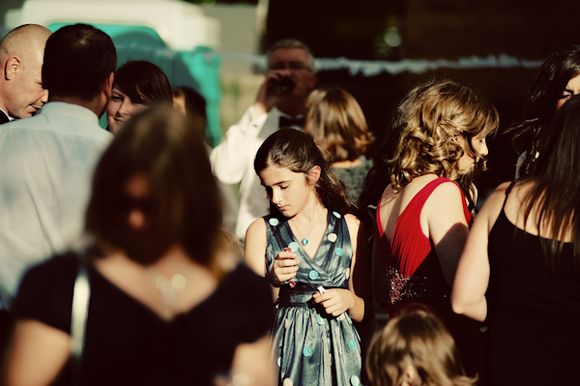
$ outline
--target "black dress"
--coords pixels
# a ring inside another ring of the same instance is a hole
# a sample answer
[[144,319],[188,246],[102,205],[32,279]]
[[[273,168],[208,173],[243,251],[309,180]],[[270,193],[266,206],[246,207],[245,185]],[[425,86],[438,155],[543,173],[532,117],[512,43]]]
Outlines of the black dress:
[[[265,280],[257,276],[246,267],[241,265],[226,276],[212,295],[193,309],[170,322],[164,321],[142,304],[121,290],[94,269],[89,269],[91,296],[88,315],[85,349],[81,367],[82,385],[210,385],[214,376],[228,373],[236,346],[240,343],[255,341],[269,331],[273,317],[271,290]],[[72,290],[79,264],[76,256],[68,255],[54,258],[31,269],[24,277],[14,307],[16,317],[33,319],[66,332],[70,333]],[[71,385],[69,371],[66,367],[55,384]]]
[[565,244],[558,268],[554,273],[547,267],[539,238],[518,228],[506,218],[503,208],[489,235],[489,248],[490,276],[487,296],[489,308],[488,324],[489,347],[488,362],[491,385],[571,385],[580,384],[577,372],[580,355],[580,278],[574,274],[571,244]]

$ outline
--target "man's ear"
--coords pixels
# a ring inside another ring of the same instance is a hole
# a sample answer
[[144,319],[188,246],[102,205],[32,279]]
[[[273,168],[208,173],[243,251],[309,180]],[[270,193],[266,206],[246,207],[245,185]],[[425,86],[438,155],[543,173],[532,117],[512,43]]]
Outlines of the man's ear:
[[315,165],[309,170],[308,174],[308,178],[309,182],[313,185],[315,185],[319,179],[321,174],[321,167],[317,165]]
[[110,99],[111,95],[112,95],[112,91],[114,79],[114,73],[110,73],[109,77],[106,80],[103,85],[102,93],[106,96],[107,100]]
[[15,78],[16,74],[21,67],[21,62],[19,58],[15,56],[9,56],[5,63],[4,69],[4,78],[7,80],[11,80]]

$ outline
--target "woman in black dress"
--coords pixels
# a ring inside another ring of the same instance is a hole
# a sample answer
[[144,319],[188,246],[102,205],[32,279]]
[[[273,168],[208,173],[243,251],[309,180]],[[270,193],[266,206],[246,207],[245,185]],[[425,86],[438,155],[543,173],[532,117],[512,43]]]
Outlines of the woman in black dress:
[[491,195],[474,222],[457,270],[452,297],[453,310],[478,320],[487,319],[489,340],[488,365],[491,385],[555,385],[579,383],[574,369],[577,365],[580,346],[580,227],[577,211],[580,207],[580,175],[577,168],[580,163],[580,96],[573,96],[559,110],[551,127],[541,131],[540,138],[543,150],[527,176],[515,183],[502,185]]
[[13,310],[18,318],[4,376],[4,385],[71,385],[71,304],[78,291],[73,288],[81,263],[87,267],[90,292],[83,353],[80,362],[80,385],[213,385],[217,381],[270,386],[274,381],[274,364],[270,357],[269,331],[273,314],[271,292],[267,283],[244,266],[227,267],[222,264],[220,234],[221,211],[218,192],[203,142],[190,126],[184,116],[168,107],[154,107],[134,117],[114,139],[97,166],[86,221],[86,231],[91,239],[85,252],[55,257],[31,269],[23,279]]

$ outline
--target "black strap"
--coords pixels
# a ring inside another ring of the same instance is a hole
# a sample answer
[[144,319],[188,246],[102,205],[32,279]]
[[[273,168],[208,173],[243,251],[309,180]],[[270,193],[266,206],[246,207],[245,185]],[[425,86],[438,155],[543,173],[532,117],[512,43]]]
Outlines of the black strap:
[[501,212],[504,212],[505,204],[506,206],[507,199],[510,193],[516,182],[515,178],[514,180],[512,180],[510,184],[506,190],[505,193],[504,201],[502,205]]

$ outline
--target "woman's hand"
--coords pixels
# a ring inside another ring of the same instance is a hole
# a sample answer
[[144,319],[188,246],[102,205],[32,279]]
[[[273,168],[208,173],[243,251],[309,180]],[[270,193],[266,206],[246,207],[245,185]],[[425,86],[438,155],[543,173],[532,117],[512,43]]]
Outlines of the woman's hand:
[[355,304],[354,294],[348,289],[336,288],[331,289],[327,289],[322,293],[317,292],[313,295],[313,299],[316,304],[321,304],[324,308],[326,313],[335,317],[338,316],[347,311]]
[[278,286],[282,284],[295,278],[299,269],[300,262],[297,256],[293,253],[289,251],[281,251],[275,258],[269,273],[270,280],[273,285]]

